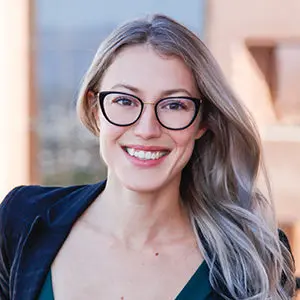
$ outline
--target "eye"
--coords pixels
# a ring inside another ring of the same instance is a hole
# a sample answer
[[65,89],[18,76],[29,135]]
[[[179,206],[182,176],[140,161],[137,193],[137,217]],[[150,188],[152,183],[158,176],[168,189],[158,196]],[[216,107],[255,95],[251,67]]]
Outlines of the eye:
[[179,102],[174,102],[169,104],[168,103],[168,108],[172,110],[184,109],[185,107],[186,106]]
[[138,106],[139,104],[138,100],[136,99],[125,96],[121,96],[114,98],[112,101],[113,105],[114,103],[122,106]]
[[183,100],[176,99],[174,100],[167,99],[169,100],[162,101],[160,107],[158,108],[166,110],[172,110],[176,111],[181,110],[188,110],[188,103],[186,103],[187,101],[183,99]]

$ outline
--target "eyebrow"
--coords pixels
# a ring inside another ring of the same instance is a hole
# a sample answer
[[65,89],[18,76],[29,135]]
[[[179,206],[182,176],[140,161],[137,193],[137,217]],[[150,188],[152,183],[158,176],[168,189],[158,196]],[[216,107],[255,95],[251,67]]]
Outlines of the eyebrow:
[[[193,97],[189,91],[183,88],[178,88],[180,89],[171,89],[163,91],[161,94],[162,97],[170,96],[170,95],[178,93],[184,93],[190,96],[191,97]],[[129,90],[135,93],[140,94],[141,94],[142,91],[139,89],[133,86],[126,84],[117,84],[113,86],[112,89],[120,88],[124,88]]]

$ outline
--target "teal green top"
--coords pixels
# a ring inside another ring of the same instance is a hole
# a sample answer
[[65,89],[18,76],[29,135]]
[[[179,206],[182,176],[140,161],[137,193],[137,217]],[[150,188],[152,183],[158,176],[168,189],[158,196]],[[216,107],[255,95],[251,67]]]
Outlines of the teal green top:
[[[209,281],[209,270],[205,260],[199,267],[194,274],[187,283],[176,298],[175,300],[208,300],[210,295],[212,291]],[[49,271],[39,296],[38,300],[54,300],[54,298],[52,286],[51,271]]]
[[52,285],[51,271],[49,271],[43,286],[39,296],[38,299],[39,300],[54,300],[54,296],[53,292]]

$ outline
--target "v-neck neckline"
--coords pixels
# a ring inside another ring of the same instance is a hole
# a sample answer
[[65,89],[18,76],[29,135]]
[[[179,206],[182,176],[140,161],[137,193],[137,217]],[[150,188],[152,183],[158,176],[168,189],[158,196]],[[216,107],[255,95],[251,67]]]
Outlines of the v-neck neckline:
[[175,300],[192,300],[196,299],[199,300],[206,299],[206,298],[211,292],[211,286],[209,280],[209,269],[207,264],[205,260],[203,260],[203,261],[195,272],[185,285],[183,288],[176,297]]
[[[183,288],[176,297],[175,300],[191,300],[195,299],[199,300],[203,300],[207,298],[211,291],[211,287],[209,281],[209,270],[207,265],[205,261],[203,261],[192,276],[188,281]],[[48,273],[44,283],[41,290],[38,300],[54,300],[51,268]]]

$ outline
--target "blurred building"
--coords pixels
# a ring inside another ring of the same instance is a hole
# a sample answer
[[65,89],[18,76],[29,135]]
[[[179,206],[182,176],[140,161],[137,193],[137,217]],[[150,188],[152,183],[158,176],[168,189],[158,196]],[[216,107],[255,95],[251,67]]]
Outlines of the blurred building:
[[257,123],[263,140],[264,156],[269,174],[278,217],[281,226],[288,233],[296,259],[298,275],[300,270],[300,129],[300,0],[290,0],[283,2],[279,0],[261,0],[241,1],[237,0],[223,1],[211,0],[206,2],[205,41],[213,53],[240,99],[244,102],[254,116]]
[[10,1],[0,1],[0,107],[0,166],[1,170],[0,175],[0,198],[2,199],[9,189],[18,184],[27,184],[38,181],[38,170],[36,158],[37,154],[37,140],[33,122],[36,115],[36,105],[34,87],[34,59],[32,49],[34,44],[33,35],[33,29],[34,7],[32,1],[23,1],[14,0]]

